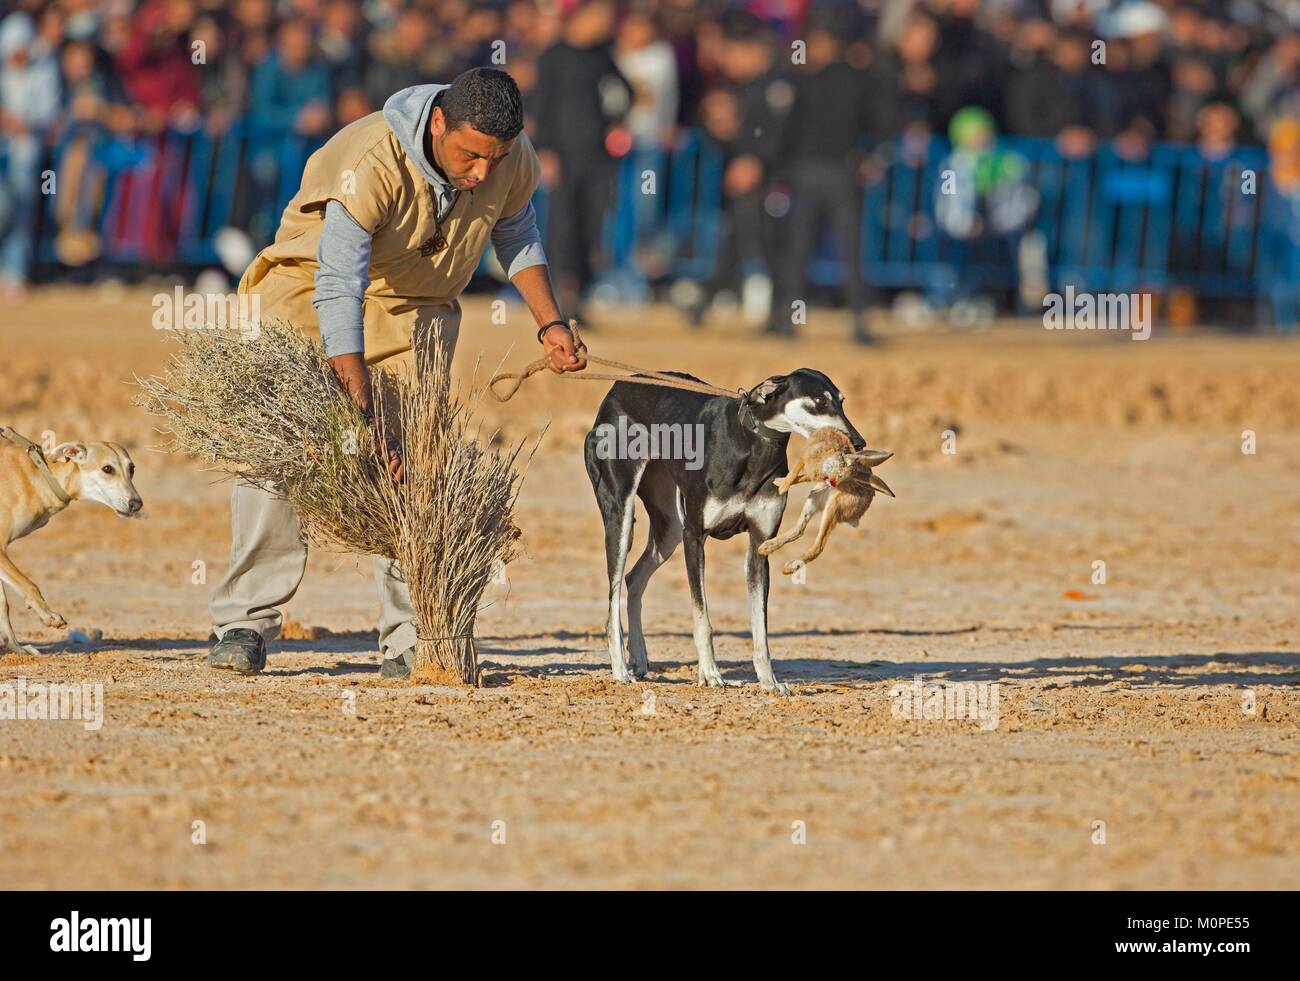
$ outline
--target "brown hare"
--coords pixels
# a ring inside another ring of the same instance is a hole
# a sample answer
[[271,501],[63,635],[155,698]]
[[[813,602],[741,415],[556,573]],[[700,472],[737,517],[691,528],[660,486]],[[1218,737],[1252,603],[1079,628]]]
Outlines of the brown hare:
[[892,452],[872,450],[854,451],[848,436],[834,428],[827,427],[814,431],[803,452],[788,475],[775,481],[778,491],[784,495],[797,483],[812,481],[820,484],[808,498],[795,528],[790,532],[764,541],[759,548],[760,555],[769,555],[800,537],[819,507],[822,513],[818,534],[811,549],[798,559],[792,560],[783,566],[783,573],[789,575],[821,554],[831,532],[838,523],[845,523],[856,527],[877,492],[894,497],[892,489],[870,469],[891,458]]

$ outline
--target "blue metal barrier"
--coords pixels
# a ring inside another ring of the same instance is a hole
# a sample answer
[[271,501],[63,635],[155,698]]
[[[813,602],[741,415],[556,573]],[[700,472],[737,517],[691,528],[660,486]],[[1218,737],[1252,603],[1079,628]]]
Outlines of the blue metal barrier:
[[[1064,159],[1050,140],[1008,139],[999,144],[1025,158],[1039,203],[1031,226],[1044,237],[1050,285],[1119,292],[1185,286],[1203,296],[1257,298],[1278,322],[1293,325],[1300,305],[1295,288],[1300,265],[1300,205],[1270,185],[1263,147],[1239,147],[1224,159],[1207,160],[1193,147],[1157,145],[1143,161],[1126,160],[1108,145],[1086,159]],[[87,140],[103,180],[103,204],[97,226],[111,262],[149,261],[162,223],[173,241],[175,261],[192,267],[217,264],[212,238],[232,220],[252,224],[267,237],[295,188],[307,157],[322,141],[257,134],[241,120],[217,137],[201,132],[130,138],[82,128],[63,137],[51,150],[56,173],[72,139]],[[620,163],[604,241],[614,273],[625,280],[711,279],[722,243],[723,153],[709,138],[689,131],[673,150],[636,150]],[[1005,243],[955,243],[936,220],[936,189],[949,147],[937,137],[925,145],[893,144],[878,177],[863,189],[861,256],[863,274],[871,285],[923,289],[954,276],[959,263],[982,289],[1006,289],[1016,281]],[[831,251],[820,256],[809,270],[814,282],[835,284],[844,271]],[[54,263],[54,221],[46,214],[37,248],[37,260]],[[542,222],[555,221],[540,190],[536,202]]]
[[[124,137],[99,127],[80,126],[67,131],[51,148],[52,167],[61,174],[66,153],[80,141],[102,182],[98,220],[92,224],[103,243],[103,259],[116,264],[159,261],[151,252],[151,235],[163,234],[172,260],[187,266],[207,266],[220,264],[212,242],[218,230],[232,223],[239,193],[255,198],[242,217],[258,219],[273,232],[278,216],[295,192],[307,157],[324,142],[295,136],[271,138],[239,119],[218,136],[202,131]],[[37,261],[56,263],[54,220],[46,212],[36,250]],[[257,182],[259,164],[267,169],[270,181]],[[96,193],[90,186],[65,189],[69,193]]]

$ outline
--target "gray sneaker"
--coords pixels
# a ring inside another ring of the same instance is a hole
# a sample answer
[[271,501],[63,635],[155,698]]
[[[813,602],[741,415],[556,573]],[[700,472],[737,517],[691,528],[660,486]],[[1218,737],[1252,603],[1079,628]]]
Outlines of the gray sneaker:
[[265,642],[258,632],[247,628],[238,628],[227,631],[211,648],[207,656],[207,663],[211,668],[228,669],[243,675],[251,675],[261,672],[266,664]]
[[410,648],[397,657],[385,658],[381,664],[380,675],[385,678],[406,678],[410,676],[414,663],[414,648]]

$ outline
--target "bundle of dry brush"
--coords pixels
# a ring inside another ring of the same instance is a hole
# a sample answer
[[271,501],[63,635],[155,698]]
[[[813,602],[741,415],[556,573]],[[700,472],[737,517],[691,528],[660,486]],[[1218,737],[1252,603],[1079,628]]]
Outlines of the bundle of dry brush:
[[334,378],[321,346],[288,326],[264,322],[254,338],[227,331],[187,331],[179,335],[180,347],[160,375],[135,380],[142,390],[135,401],[163,420],[161,429],[172,438],[168,450],[187,452],[236,476],[289,498],[310,542],[330,549],[392,557],[401,564],[417,619],[416,679],[445,683],[476,684],[478,673],[473,631],[481,599],[495,572],[516,555],[520,537],[512,516],[522,478],[518,465],[522,444],[502,452],[484,447],[473,409],[483,389],[473,384],[460,393],[452,388],[448,358],[435,337],[419,347],[421,370],[407,374],[371,369],[380,426],[401,436],[405,459],[405,483],[393,482],[375,450],[376,434]]

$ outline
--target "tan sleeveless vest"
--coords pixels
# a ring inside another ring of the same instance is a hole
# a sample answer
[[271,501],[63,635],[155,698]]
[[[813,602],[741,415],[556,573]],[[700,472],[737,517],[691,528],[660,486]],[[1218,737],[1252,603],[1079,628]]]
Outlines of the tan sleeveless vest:
[[260,294],[260,316],[288,322],[319,339],[319,326],[312,302],[317,252],[327,201],[337,199],[372,237],[370,279],[363,305],[365,360],[374,365],[410,352],[413,334],[453,314],[459,320],[458,298],[477,267],[498,219],[517,213],[530,199],[537,185],[540,164],[528,137],[521,132],[510,152],[473,192],[461,191],[441,227],[449,245],[434,253],[436,191],[416,168],[379,111],[345,127],[307,160],[299,191],[285,208],[274,242],[257,255],[241,279],[239,292]]

